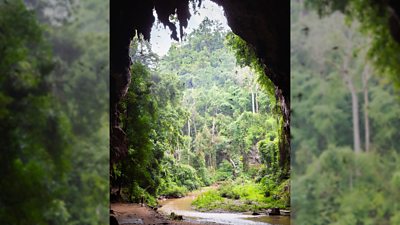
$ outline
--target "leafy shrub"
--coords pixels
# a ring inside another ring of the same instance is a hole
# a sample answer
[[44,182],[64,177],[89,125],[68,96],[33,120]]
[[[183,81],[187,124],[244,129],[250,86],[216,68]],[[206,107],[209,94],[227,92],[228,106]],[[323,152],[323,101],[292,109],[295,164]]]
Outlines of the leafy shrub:
[[243,182],[232,186],[232,192],[240,196],[240,199],[253,201],[258,202],[266,202],[266,198],[264,194],[263,190],[260,184],[257,184],[253,182],[249,182],[245,183]]
[[197,175],[197,173],[195,169],[189,165],[181,164],[177,164],[177,166],[175,170],[176,180],[175,180],[177,184],[180,184],[184,186],[189,190],[193,190],[198,188],[202,186],[202,182],[201,181]]
[[[296,224],[399,224],[400,218],[397,213],[400,208],[398,204],[400,179],[399,172],[399,158],[397,154],[386,156],[375,153],[356,153],[349,148],[344,148],[332,147],[321,154],[312,164],[308,165],[305,174],[296,176],[293,182],[293,189],[292,202],[296,210],[296,216],[295,220]],[[312,220],[309,218],[313,215]]]
[[198,170],[197,172],[198,176],[202,182],[203,185],[208,186],[212,184],[213,182],[211,178],[208,174],[209,174],[209,171],[204,167],[203,167],[199,169]]
[[230,180],[233,178],[233,168],[231,164],[226,160],[223,160],[220,164],[218,169],[215,174],[215,178],[213,178],[217,181],[221,181]]
[[198,175],[198,171],[191,166],[185,164],[179,163],[171,156],[166,155],[163,160],[162,165],[162,174],[165,176],[161,180],[160,184],[158,188],[158,192],[160,195],[164,195],[168,197],[180,197],[184,196],[187,192],[198,188],[203,185],[202,179]]
[[[193,204],[197,209],[205,211],[213,210],[217,209],[227,211],[241,212],[248,211],[258,211],[273,207],[286,208],[290,206],[290,194],[288,190],[289,180],[287,180],[278,185],[272,184],[274,182],[269,180],[271,183],[267,188],[264,183],[257,183],[239,178],[234,181],[229,181],[225,182],[216,190],[211,190],[200,195],[193,203]],[[270,195],[265,195],[267,191]]]
[[164,196],[168,198],[179,198],[184,196],[187,194],[188,190],[187,188],[183,186],[179,186],[175,183],[169,183],[169,185],[163,190],[161,190],[159,194]]
[[157,204],[157,202],[155,198],[144,189],[139,186],[135,181],[131,186],[130,190],[129,191],[129,201],[131,202],[138,203],[142,203],[142,199],[143,199],[143,203],[145,203],[151,206],[156,206]]
[[210,210],[214,209],[219,208],[219,206],[223,201],[223,199],[216,190],[211,190],[206,192],[205,192],[197,197],[192,203],[197,209],[202,210]]
[[258,147],[260,152],[261,160],[267,167],[267,169],[268,173],[273,174],[274,174],[280,171],[279,162],[279,143],[277,138],[273,141],[263,140],[258,143]]
[[259,171],[265,168],[266,167],[262,164],[258,165],[249,165],[249,167],[246,173],[246,176],[252,179],[256,178],[259,174]]
[[236,192],[234,192],[233,187],[233,182],[227,182],[218,188],[218,191],[221,197],[232,199],[238,199],[240,198],[240,194]]

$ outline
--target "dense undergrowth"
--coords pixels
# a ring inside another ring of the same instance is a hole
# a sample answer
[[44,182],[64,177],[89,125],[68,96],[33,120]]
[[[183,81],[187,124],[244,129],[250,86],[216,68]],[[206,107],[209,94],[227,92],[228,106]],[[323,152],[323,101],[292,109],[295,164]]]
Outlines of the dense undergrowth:
[[236,179],[238,180],[222,182],[217,189],[212,189],[200,195],[192,204],[196,210],[203,211],[231,211],[240,212],[251,211],[255,212],[271,208],[286,208],[290,207],[289,188],[289,180],[284,181],[279,185],[266,186],[263,182],[257,183],[253,181],[249,181],[242,179]]
[[104,21],[109,19],[109,2],[92,0],[82,1],[46,1],[0,0],[0,164],[2,178],[0,182],[0,224],[52,224],[65,225],[78,224],[83,225],[108,224],[109,182],[108,183],[109,147],[109,27]]

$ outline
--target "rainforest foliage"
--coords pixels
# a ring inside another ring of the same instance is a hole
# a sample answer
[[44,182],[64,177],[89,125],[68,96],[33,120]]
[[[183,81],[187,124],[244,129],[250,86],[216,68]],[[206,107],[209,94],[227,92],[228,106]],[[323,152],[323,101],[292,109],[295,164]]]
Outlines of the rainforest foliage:
[[0,0],[0,112],[1,154],[0,154],[2,177],[0,184],[0,221],[5,224],[108,224],[108,163],[109,159],[108,108],[108,29],[106,24],[97,18],[106,19],[108,14],[108,2],[99,3],[94,1],[77,2],[63,1],[12,1]]
[[[182,43],[172,45],[167,54],[161,58],[151,52],[150,44],[136,37],[131,44],[132,78],[128,92],[121,105],[122,112],[121,121],[129,143],[129,156],[112,168],[112,195],[120,200],[139,202],[143,199],[150,204],[156,204],[155,197],[159,196],[174,197],[182,197],[189,191],[218,182],[240,185],[247,182],[250,191],[257,190],[256,195],[269,197],[268,193],[283,182],[279,165],[279,123],[281,119],[275,97],[268,92],[271,87],[270,82],[256,82],[266,76],[259,70],[237,65],[232,43],[236,43],[232,33],[228,39],[227,34],[217,22],[205,19],[196,30],[190,33]],[[265,203],[281,200],[286,208],[289,204],[288,194],[283,201],[279,194],[264,201]],[[231,185],[225,185],[226,190]]]
[[[400,61],[398,57],[396,57],[400,51],[399,38],[400,21],[398,16],[399,10],[399,6],[396,1],[384,1],[362,0],[328,0],[324,1],[310,0],[305,0],[305,6],[310,9],[317,11],[320,16],[325,16],[336,12],[340,12],[344,14],[348,22],[351,21],[358,23],[359,28],[358,31],[368,38],[368,57],[377,72],[386,76],[390,77],[395,86],[398,91],[400,87]],[[397,9],[397,15],[395,12]]]
[[293,108],[292,121],[292,197],[293,221],[297,224],[399,224],[399,198],[400,148],[400,134],[398,130],[400,123],[400,104],[395,85],[398,78],[394,79],[392,72],[398,69],[398,64],[390,65],[391,60],[399,60],[399,51],[394,52],[387,47],[392,44],[394,49],[399,49],[398,44],[388,40],[379,51],[386,51],[383,62],[377,61],[368,54],[377,50],[373,39],[391,38],[386,31],[380,35],[365,35],[364,24],[354,19],[350,22],[342,13],[337,12],[320,17],[313,11],[306,8],[299,2],[292,2],[292,83],[292,104]]

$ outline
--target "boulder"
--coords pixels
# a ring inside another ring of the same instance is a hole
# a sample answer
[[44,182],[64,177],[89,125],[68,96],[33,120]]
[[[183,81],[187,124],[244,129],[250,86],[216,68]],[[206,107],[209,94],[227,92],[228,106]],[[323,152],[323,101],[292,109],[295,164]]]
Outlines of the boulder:
[[267,214],[271,216],[278,215],[282,215],[280,213],[280,209],[278,208],[271,208],[267,210]]
[[111,215],[110,216],[110,225],[119,225],[118,221],[115,216]]

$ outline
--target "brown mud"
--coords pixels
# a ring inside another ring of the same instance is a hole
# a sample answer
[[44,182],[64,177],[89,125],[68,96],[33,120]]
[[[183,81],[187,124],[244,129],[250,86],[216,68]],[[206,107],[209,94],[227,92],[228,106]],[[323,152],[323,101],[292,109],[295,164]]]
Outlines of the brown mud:
[[127,225],[138,224],[153,225],[202,225],[206,224],[211,225],[219,225],[219,224],[208,222],[202,223],[191,221],[185,219],[181,221],[176,220],[172,220],[166,216],[147,206],[141,206],[141,204],[116,203],[115,203],[111,203],[111,209],[113,212],[113,214],[117,219],[120,225],[126,224]]

